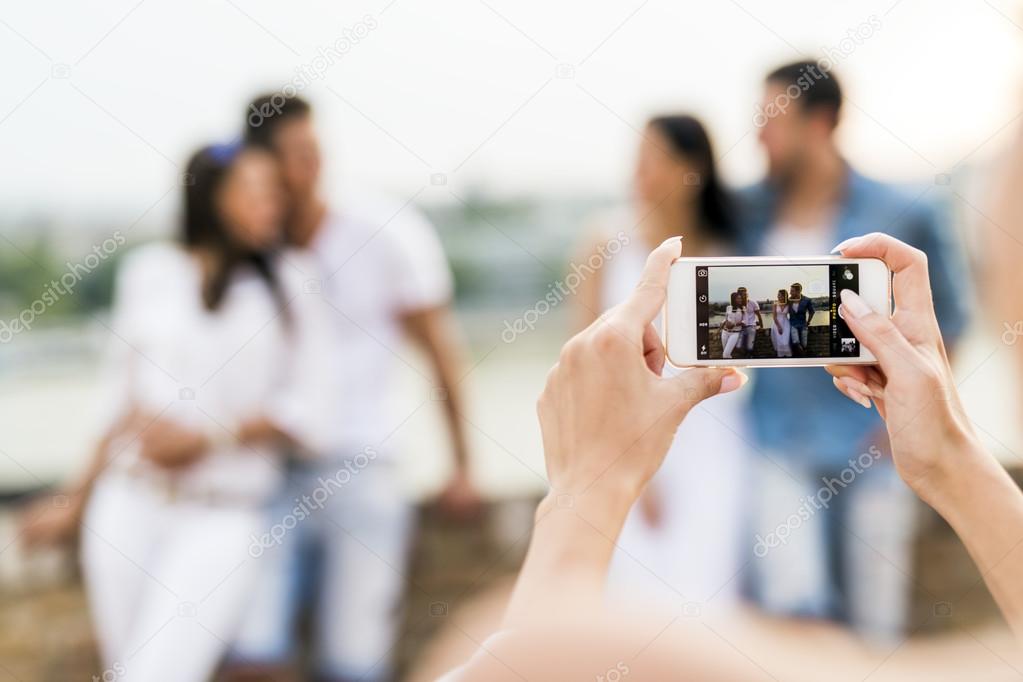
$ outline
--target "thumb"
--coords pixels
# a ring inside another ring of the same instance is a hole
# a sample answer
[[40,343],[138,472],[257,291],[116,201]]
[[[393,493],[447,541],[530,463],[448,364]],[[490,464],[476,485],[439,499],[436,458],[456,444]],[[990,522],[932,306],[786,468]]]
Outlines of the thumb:
[[670,394],[670,399],[676,402],[683,410],[683,415],[704,400],[713,396],[738,390],[748,381],[748,376],[732,368],[692,368],[672,377],[666,377],[660,380]]
[[912,346],[890,318],[873,311],[860,296],[848,289],[843,289],[840,294],[841,302],[840,311],[849,328],[864,347],[871,351],[886,373],[895,371],[900,362],[906,362],[914,357]]

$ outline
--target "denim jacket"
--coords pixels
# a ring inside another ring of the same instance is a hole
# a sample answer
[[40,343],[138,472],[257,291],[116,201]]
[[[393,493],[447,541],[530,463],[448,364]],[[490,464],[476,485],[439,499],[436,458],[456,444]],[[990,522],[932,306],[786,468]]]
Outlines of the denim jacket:
[[[758,371],[751,393],[751,414],[756,448],[800,462],[821,471],[840,469],[870,445],[865,441],[882,423],[874,410],[866,410],[850,401],[833,388],[831,377],[819,367],[802,368],[772,368]],[[874,231],[886,232],[924,251],[928,257],[933,298],[939,325],[949,348],[966,328],[969,282],[965,259],[945,212],[938,209],[931,194],[933,187],[908,191],[867,178],[849,167],[845,195],[838,209],[835,242]],[[775,220],[778,191],[766,181],[740,191],[739,198],[742,255],[762,255],[764,239]]]

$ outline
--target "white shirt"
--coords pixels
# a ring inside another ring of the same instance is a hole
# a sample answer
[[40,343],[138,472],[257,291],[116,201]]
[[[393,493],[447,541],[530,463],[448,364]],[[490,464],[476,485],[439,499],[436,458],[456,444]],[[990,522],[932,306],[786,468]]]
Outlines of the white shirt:
[[798,257],[827,255],[835,244],[834,238],[835,230],[833,223],[826,223],[811,227],[800,227],[787,223],[774,223],[765,237],[764,248],[764,255],[782,257]]
[[755,326],[756,322],[756,314],[760,309],[759,304],[753,300],[749,300],[746,304],[743,313],[742,322],[744,326]]
[[411,206],[380,212],[346,205],[346,211],[330,213],[308,249],[319,267],[318,282],[326,302],[336,351],[339,393],[333,401],[335,434],[344,444],[336,456],[344,457],[372,446],[383,457],[389,452],[387,439],[401,423],[403,416],[392,414],[390,403],[393,397],[393,368],[406,362],[403,358],[403,342],[402,315],[450,303],[454,284],[439,240],[431,224]]
[[732,323],[732,328],[724,330],[733,333],[738,333],[741,329],[741,328],[745,314],[741,308],[733,308],[730,304],[726,310],[724,321]]
[[[108,409],[113,420],[135,406],[146,413],[172,419],[206,433],[233,432],[243,420],[264,415],[314,452],[331,448],[326,396],[335,391],[321,369],[330,363],[327,333],[317,299],[303,293],[300,279],[290,267],[278,267],[278,276],[291,318],[287,331],[267,284],[252,271],[238,270],[217,310],[207,311],[201,297],[202,277],[198,260],[176,245],[158,244],[141,247],[127,256],[118,272],[111,323],[113,351]],[[174,476],[140,459],[137,443],[114,443],[110,468],[130,471],[163,484],[172,482],[176,491],[260,502],[276,491],[281,479],[279,454],[270,447],[220,447]],[[293,254],[287,257],[293,264],[303,257]]]

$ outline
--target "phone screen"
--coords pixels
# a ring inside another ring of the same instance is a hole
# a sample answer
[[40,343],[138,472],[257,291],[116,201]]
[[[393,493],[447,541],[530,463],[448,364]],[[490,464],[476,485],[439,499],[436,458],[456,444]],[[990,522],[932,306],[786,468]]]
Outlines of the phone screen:
[[847,288],[859,294],[859,264],[834,264],[696,265],[696,357],[701,360],[728,359],[750,359],[860,357],[860,344],[837,313],[840,301],[839,292]]

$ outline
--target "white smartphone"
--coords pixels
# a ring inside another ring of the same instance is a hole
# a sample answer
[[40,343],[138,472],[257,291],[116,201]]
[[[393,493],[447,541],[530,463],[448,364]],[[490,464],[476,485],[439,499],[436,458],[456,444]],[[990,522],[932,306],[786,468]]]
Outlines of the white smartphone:
[[869,258],[853,259],[830,256],[798,259],[766,257],[708,258],[678,258],[671,267],[663,324],[667,361],[676,366],[817,366],[831,364],[876,364],[876,358],[858,342],[838,312],[841,290],[850,289],[859,294],[873,310],[891,315],[891,274],[883,260]]

